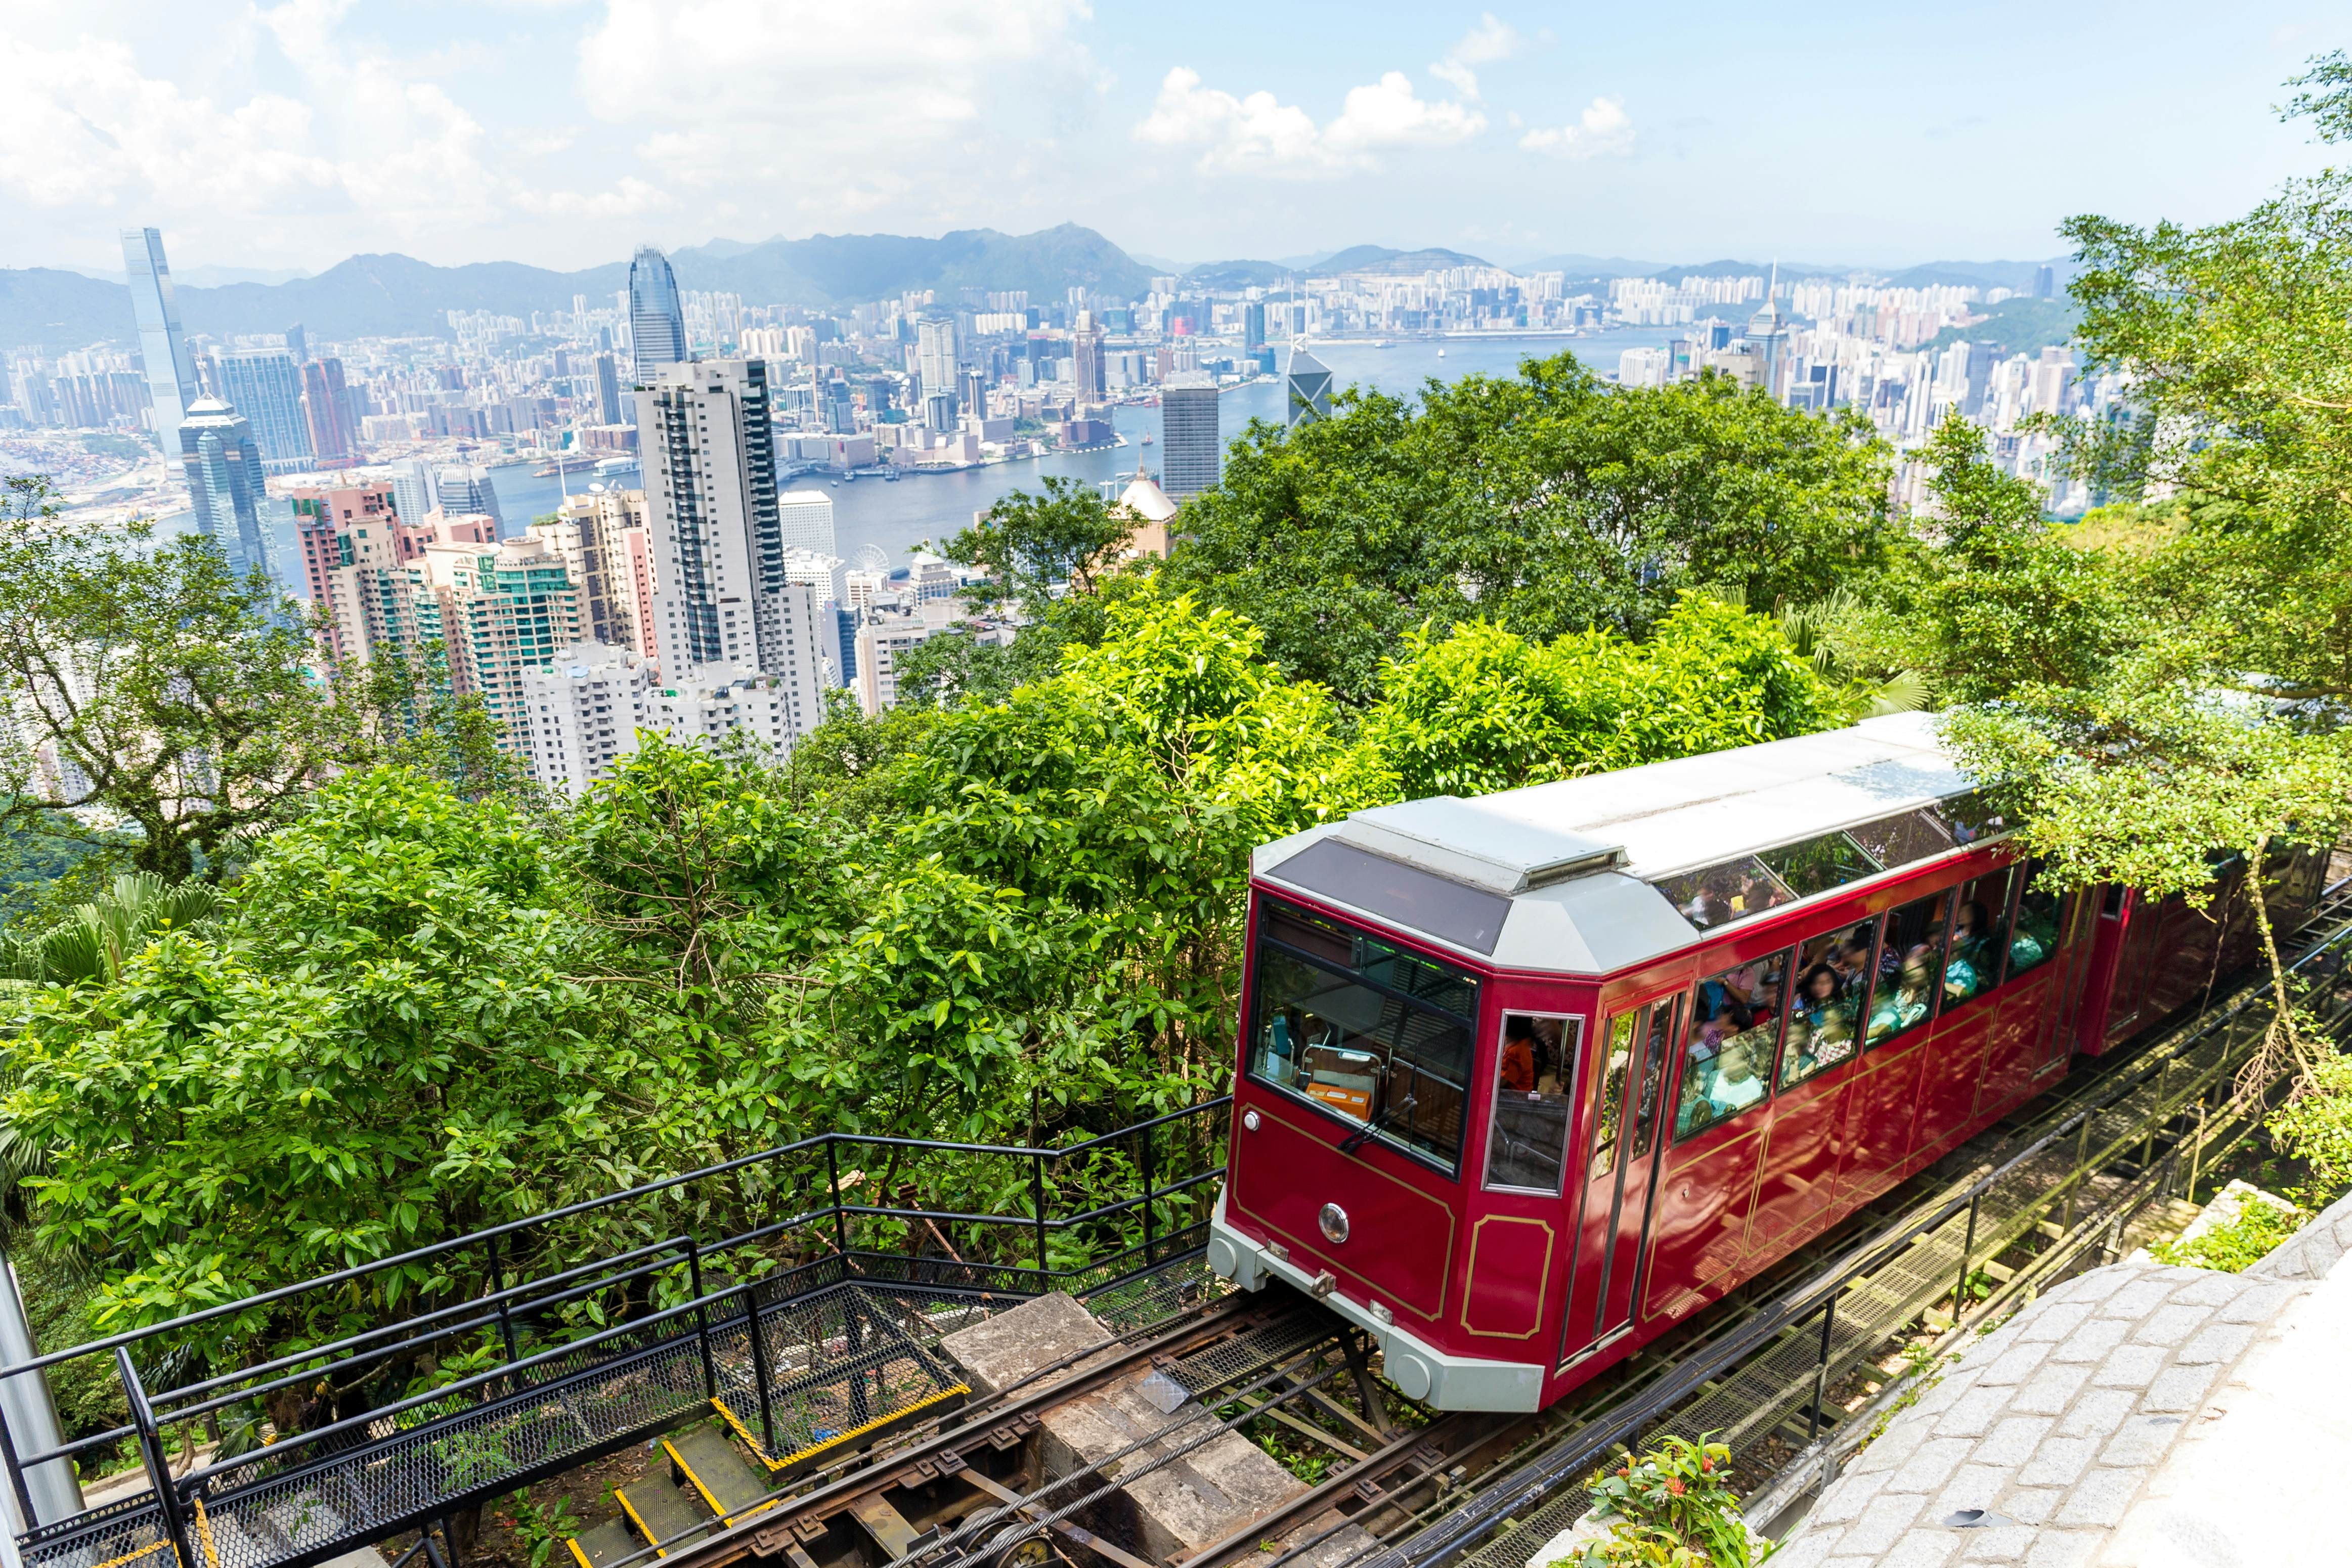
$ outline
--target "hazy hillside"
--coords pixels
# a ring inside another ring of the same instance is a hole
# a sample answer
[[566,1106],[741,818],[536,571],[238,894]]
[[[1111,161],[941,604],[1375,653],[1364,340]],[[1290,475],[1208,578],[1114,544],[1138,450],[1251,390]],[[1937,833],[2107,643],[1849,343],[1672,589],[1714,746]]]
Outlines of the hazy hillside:
[[[1021,237],[986,229],[956,231],[936,238],[888,236],[825,236],[750,244],[727,240],[678,251],[672,260],[683,289],[737,291],[750,303],[834,307],[889,296],[909,289],[1028,290],[1034,303],[1059,300],[1069,287],[1081,286],[1122,299],[1139,297],[1149,286],[1150,272],[1098,233],[1067,224]],[[281,331],[299,321],[319,340],[373,335],[448,335],[446,314],[449,310],[485,310],[507,315],[570,309],[576,293],[604,303],[627,282],[625,258],[571,273],[497,261],[444,268],[400,255],[355,256],[315,277],[278,283],[178,289],[184,324],[191,333],[222,335]],[[0,269],[0,349],[41,345],[58,353],[110,338],[127,342],[133,333],[126,288],[55,268]]]
[[1456,267],[1486,267],[1491,264],[1476,257],[1438,247],[1404,251],[1377,246],[1360,245],[1339,252],[1316,264],[1310,270],[1317,276],[1331,276],[1346,272],[1413,275],[1431,270]]
[[2070,300],[2015,297],[1987,307],[1985,318],[1970,327],[1948,327],[1924,346],[1933,353],[1958,341],[1996,342],[2004,356],[2018,353],[2035,354],[2044,346],[2063,345],[2072,341],[2079,324],[2079,312]]

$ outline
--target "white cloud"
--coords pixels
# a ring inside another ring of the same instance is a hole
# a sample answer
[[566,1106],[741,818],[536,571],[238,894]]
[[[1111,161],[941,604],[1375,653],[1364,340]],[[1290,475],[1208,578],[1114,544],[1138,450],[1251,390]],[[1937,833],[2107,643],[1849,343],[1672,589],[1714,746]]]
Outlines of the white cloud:
[[[625,179],[607,191],[572,192],[530,185],[509,175],[482,123],[438,86],[379,47],[343,36],[348,0],[292,0],[271,10],[243,10],[216,28],[215,63],[245,59],[269,44],[284,60],[265,89],[236,89],[234,70],[190,68],[151,77],[127,44],[84,35],[45,48],[21,37],[0,38],[17,80],[7,136],[0,138],[0,195],[60,214],[59,224],[79,232],[133,223],[162,225],[193,253],[229,260],[332,262],[352,250],[430,248],[421,241],[475,235],[517,213],[582,216],[647,210],[667,199],[643,180]],[[173,76],[222,86],[210,93],[184,88]]]
[[1430,73],[1452,86],[1465,98],[1475,100],[1481,95],[1475,67],[1505,59],[1517,53],[1525,41],[1515,28],[1488,11],[1447,53],[1445,57],[1429,67]]
[[1597,96],[1574,123],[1558,127],[1539,127],[1528,130],[1518,142],[1523,149],[1576,160],[1585,160],[1599,156],[1626,156],[1633,151],[1635,130],[1620,100]]
[[1322,127],[1301,107],[1281,104],[1270,91],[1256,91],[1244,98],[1203,86],[1198,71],[1178,66],[1164,78],[1151,112],[1134,128],[1137,139],[1162,146],[1202,146],[1200,167],[1207,171],[1256,173],[1294,177],[1341,174],[1378,167],[1378,153],[1401,149],[1455,144],[1477,134],[1486,124],[1484,115],[1457,102],[1422,100],[1403,72],[1388,72],[1376,83],[1349,89],[1339,114]]

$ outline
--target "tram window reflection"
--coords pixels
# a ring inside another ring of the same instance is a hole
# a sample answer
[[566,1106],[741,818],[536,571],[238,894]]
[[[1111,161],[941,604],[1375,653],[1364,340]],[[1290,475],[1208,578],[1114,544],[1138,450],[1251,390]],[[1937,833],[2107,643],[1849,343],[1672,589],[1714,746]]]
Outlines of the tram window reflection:
[[1505,1015],[1486,1163],[1486,1185],[1557,1194],[1561,1190],[1577,1064],[1582,1027],[1580,1019],[1513,1013]]
[[1874,949],[1879,922],[1874,919],[1821,934],[1800,946],[1796,965],[1796,980],[1781,1059],[1780,1088],[1788,1088],[1851,1058],[1857,1048],[1868,1007]]
[[2005,867],[1963,884],[1958,890],[1951,918],[1949,944],[1941,981],[1944,1007],[1948,1011],[1999,984],[2002,943],[2008,922],[2011,868]]
[[1783,951],[1710,977],[1696,988],[1675,1118],[1675,1137],[1678,1142],[1735,1117],[1766,1099],[1786,1006],[1791,952]]
[[1249,1072],[1349,1121],[1369,1124],[1379,1137],[1437,1161],[1451,1174],[1458,1173],[1477,995],[1475,977],[1316,915],[1268,900],[1261,911]]
[[2023,884],[2015,921],[2007,946],[2007,975],[2015,976],[2041,965],[2055,952],[2061,922],[2062,894],[2047,889],[2044,864],[2038,860],[2029,863],[2022,875]]
[[1898,908],[1886,917],[1872,1002],[1867,1016],[1866,1047],[1875,1047],[1919,1027],[1933,1016],[1941,966],[1946,914],[1952,897],[1947,890]]

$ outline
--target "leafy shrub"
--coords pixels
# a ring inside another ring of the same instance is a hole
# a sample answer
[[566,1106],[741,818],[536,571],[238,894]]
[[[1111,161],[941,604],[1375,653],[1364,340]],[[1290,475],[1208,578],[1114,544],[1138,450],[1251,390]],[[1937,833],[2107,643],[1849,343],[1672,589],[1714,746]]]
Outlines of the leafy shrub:
[[1622,1448],[1620,1465],[1594,1475],[1590,1483],[1595,1521],[1611,1526],[1608,1537],[1588,1543],[1554,1568],[1750,1568],[1772,1552],[1768,1544],[1760,1553],[1753,1550],[1737,1496],[1727,1482],[1730,1454],[1727,1446],[1668,1436],[1651,1452],[1639,1458]]
[[2234,1273],[2242,1272],[2301,1228],[2310,1216],[2300,1209],[2284,1209],[2275,1205],[2250,1195],[2242,1203],[2237,1215],[2228,1223],[2210,1226],[2191,1238],[2156,1245],[2149,1251],[2162,1263]]

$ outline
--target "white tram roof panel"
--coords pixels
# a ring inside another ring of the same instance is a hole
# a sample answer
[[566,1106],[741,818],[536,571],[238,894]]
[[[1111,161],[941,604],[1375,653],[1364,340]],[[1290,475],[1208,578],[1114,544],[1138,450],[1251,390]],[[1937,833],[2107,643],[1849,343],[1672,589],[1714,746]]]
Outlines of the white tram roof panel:
[[[1930,714],[1899,714],[1867,721],[1849,728],[1465,799],[1447,796],[1376,808],[1258,849],[1255,871],[1513,968],[1604,973],[1694,945],[1705,925],[1652,884],[1785,846],[1801,845],[1966,795],[1972,783],[1937,740]],[[1917,843],[1892,853],[1874,837],[1871,851],[1889,868],[1924,857]],[[1874,861],[1844,870],[1843,880],[1879,873]],[[1774,905],[1811,894],[1792,879]],[[1369,858],[1412,869],[1387,876]],[[1716,918],[1727,924],[1770,905]]]

